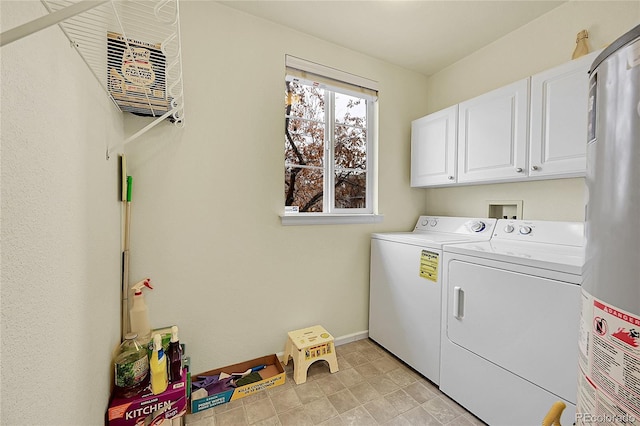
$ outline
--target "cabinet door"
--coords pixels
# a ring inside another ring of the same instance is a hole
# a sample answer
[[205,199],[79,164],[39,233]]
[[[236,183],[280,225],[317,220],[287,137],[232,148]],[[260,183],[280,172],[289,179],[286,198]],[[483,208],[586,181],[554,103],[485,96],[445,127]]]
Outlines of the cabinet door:
[[524,79],[459,104],[458,137],[458,182],[469,182],[515,180],[526,177],[527,146],[528,95],[529,79]]
[[415,187],[452,184],[456,182],[456,147],[457,115],[458,107],[455,105],[416,120],[412,122],[411,146],[411,186]]
[[531,77],[530,164],[529,174],[531,178],[556,175],[583,176],[586,170],[587,118],[588,86],[589,80],[588,71],[598,51],[591,54],[538,74]]

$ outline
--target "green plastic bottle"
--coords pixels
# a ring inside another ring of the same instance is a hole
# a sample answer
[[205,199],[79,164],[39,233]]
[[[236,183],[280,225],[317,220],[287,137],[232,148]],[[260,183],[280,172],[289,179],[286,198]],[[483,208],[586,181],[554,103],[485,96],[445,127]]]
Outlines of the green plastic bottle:
[[128,398],[138,394],[148,386],[149,380],[149,362],[147,350],[137,342],[137,333],[128,333],[119,348],[114,360],[115,376],[115,383],[114,394],[119,397]]

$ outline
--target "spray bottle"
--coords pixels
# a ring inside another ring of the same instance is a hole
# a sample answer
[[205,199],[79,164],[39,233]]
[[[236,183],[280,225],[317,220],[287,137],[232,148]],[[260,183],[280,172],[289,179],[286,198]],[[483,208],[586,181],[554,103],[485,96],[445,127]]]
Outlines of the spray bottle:
[[148,310],[142,290],[146,287],[153,290],[153,288],[150,283],[150,279],[147,278],[131,286],[134,291],[134,296],[132,306],[130,310],[130,318],[131,332],[138,334],[139,340],[145,344],[149,342],[151,330],[149,321]]

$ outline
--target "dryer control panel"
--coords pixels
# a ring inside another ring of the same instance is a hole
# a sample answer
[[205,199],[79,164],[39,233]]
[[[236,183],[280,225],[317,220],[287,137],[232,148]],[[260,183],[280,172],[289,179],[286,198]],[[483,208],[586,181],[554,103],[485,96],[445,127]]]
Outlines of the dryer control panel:
[[499,219],[493,233],[492,240],[517,240],[530,242],[545,243],[575,246],[583,246],[585,242],[584,229],[584,222],[537,221],[519,220]]

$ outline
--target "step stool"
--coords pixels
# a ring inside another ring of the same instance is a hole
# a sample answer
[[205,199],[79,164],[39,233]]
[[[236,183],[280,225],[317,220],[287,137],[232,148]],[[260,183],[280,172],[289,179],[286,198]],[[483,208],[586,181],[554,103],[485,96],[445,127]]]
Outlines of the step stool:
[[330,367],[330,372],[334,373],[338,371],[338,365],[335,352],[334,339],[322,326],[317,325],[312,327],[288,332],[288,339],[286,343],[284,355],[284,364],[287,365],[291,356],[294,362],[294,380],[298,385],[306,382],[308,369],[311,364],[319,360],[324,360],[328,362]]

